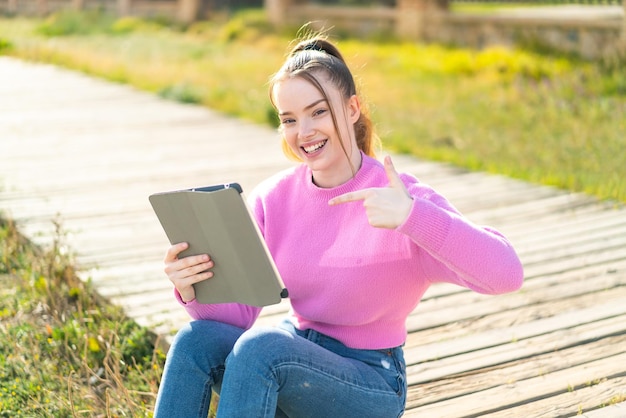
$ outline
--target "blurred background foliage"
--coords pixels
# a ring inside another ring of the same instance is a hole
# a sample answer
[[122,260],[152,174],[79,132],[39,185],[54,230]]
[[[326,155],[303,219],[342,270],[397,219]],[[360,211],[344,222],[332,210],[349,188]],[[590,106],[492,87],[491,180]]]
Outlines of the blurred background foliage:
[[[339,44],[355,74],[386,149],[428,159],[448,162],[473,170],[482,170],[615,200],[626,201],[626,168],[621,159],[626,133],[626,79],[623,72],[624,60],[587,61],[575,56],[561,54],[538,45],[521,45],[515,48],[493,47],[480,50],[397,40],[390,34],[376,33],[372,39],[356,39],[331,29],[327,34]],[[42,19],[8,18],[0,20],[0,48],[3,53],[30,60],[47,62],[75,69],[114,81],[127,83],[169,99],[206,106],[222,112],[259,123],[276,125],[277,119],[268,99],[267,79],[282,63],[289,43],[300,28],[289,28],[276,32],[267,21],[263,9],[244,9],[216,14],[212,20],[181,25],[163,17],[143,19],[133,17],[115,18],[99,12],[61,12]]]

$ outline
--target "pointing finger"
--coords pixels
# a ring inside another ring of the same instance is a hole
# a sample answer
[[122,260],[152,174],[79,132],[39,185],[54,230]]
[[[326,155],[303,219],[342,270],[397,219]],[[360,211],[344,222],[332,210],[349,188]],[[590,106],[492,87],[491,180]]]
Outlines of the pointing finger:
[[350,202],[356,201],[363,200],[367,197],[368,193],[368,189],[363,189],[365,190],[361,190],[353,192],[349,192],[329,200],[328,205],[335,205]]

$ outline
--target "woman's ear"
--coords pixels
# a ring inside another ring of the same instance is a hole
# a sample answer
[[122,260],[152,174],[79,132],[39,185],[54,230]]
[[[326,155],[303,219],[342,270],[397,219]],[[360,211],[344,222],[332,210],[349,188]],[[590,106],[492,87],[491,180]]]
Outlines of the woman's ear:
[[349,98],[348,103],[348,108],[350,120],[352,124],[356,123],[358,120],[361,114],[360,105],[357,95],[353,95]]

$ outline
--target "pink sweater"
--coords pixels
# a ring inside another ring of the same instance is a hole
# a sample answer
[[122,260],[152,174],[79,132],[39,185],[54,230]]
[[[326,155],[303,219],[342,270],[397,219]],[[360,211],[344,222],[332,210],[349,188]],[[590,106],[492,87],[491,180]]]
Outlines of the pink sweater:
[[[329,199],[344,193],[370,187],[385,187],[388,183],[384,167],[375,159],[364,156],[362,166],[355,177],[337,188],[322,189],[313,184],[310,170],[304,164],[280,173],[260,184],[249,197],[250,205],[289,293],[292,309],[289,317],[299,329],[313,329],[339,340],[349,347],[367,349],[382,349],[402,345],[406,337],[406,319],[430,285],[436,282],[450,282],[485,294],[498,294],[518,290],[523,283],[523,269],[514,249],[502,235],[493,229],[476,225],[467,220],[444,198],[412,176],[405,174],[400,175],[414,201],[410,214],[404,223],[394,230],[370,227],[361,202],[354,202],[333,206],[328,205]],[[193,319],[213,319],[246,328],[251,327],[260,312],[259,308],[235,304],[206,305],[193,301],[184,305]]]

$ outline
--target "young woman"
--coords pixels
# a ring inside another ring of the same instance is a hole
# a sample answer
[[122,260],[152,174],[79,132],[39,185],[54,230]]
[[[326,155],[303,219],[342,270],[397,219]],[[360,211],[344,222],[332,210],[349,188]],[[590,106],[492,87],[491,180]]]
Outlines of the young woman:
[[204,305],[196,302],[192,284],[211,277],[211,254],[178,259],[177,255],[186,248],[185,242],[171,246],[165,257],[165,271],[176,288],[176,297],[195,320],[179,331],[170,349],[156,405],[155,417],[207,417],[212,389],[220,394],[218,417],[397,417],[403,414],[406,397],[406,378],[402,347],[406,337],[405,321],[432,282],[450,282],[488,295],[516,291],[524,281],[520,261],[508,241],[496,230],[475,225],[462,216],[446,199],[411,175],[397,173],[389,156],[381,163],[373,157],[377,142],[371,124],[360,103],[351,73],[337,48],[322,37],[313,37],[297,44],[270,83],[270,99],[278,112],[284,152],[302,163],[263,182],[250,194],[250,205],[289,293],[292,308],[288,317],[277,327],[252,327],[261,309],[237,304]]

